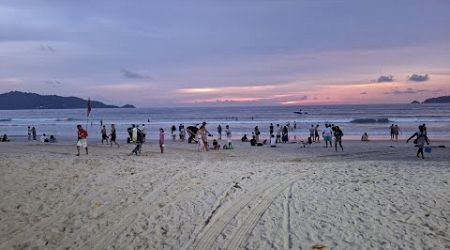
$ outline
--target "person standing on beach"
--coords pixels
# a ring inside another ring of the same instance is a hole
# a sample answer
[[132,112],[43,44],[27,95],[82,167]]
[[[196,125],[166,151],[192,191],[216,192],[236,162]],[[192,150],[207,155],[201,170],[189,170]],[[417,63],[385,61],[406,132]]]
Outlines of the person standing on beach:
[[142,146],[144,142],[145,138],[145,134],[137,127],[135,126],[133,129],[133,141],[136,145],[134,149],[132,151],[130,155],[134,154],[136,155],[140,155],[142,151]]
[[390,129],[390,140],[394,140],[394,124],[391,124]]
[[424,155],[423,151],[424,145],[426,142],[428,146],[429,144],[429,140],[423,127],[423,125],[422,125],[420,126],[419,127],[419,131],[415,133],[410,137],[407,139],[406,143],[408,143],[412,138],[417,137],[414,141],[414,145],[415,144],[418,146],[418,150],[416,155],[419,159],[421,154],[421,158],[424,159]]
[[31,128],[32,127],[28,126],[28,141],[32,140],[31,139],[32,131],[31,132]]
[[319,129],[319,124],[317,124],[314,131],[315,135],[314,133],[314,141],[318,143],[320,142]]
[[117,143],[116,139],[117,141],[117,134],[115,126],[115,124],[111,124],[110,142],[110,144],[111,148],[113,144],[113,143],[119,147],[121,146]]
[[176,127],[174,124],[171,128],[171,132],[172,140],[175,141],[176,141]]
[[339,145],[342,151],[343,151],[342,140],[343,133],[339,126],[335,126],[334,129],[335,145],[335,150],[337,153],[337,146],[339,142]]
[[81,155],[80,154],[80,147],[81,147],[85,148],[86,154],[87,156],[88,154],[88,149],[87,140],[88,134],[86,130],[82,128],[82,126],[81,125],[77,125],[77,135],[78,139],[77,144],[77,156]]
[[259,142],[260,132],[259,128],[257,125],[254,130],[254,131],[256,142]]
[[222,140],[222,128],[220,124],[219,124],[217,128],[218,134],[218,140]]
[[206,135],[206,130],[204,126],[202,124],[198,130],[196,134],[196,138],[198,142],[198,147],[197,149],[199,152],[206,151],[207,147],[205,143]]
[[322,135],[326,144],[326,146],[324,147],[328,148],[328,142],[330,145],[331,148],[332,146],[332,139],[331,139],[333,134],[331,129],[330,127],[331,125],[326,124],[324,129],[322,131]]
[[36,128],[33,126],[31,129],[33,140],[37,140],[36,135],[37,135]]
[[272,123],[270,123],[269,132],[270,137],[273,135],[274,131],[274,127]]
[[139,128],[138,129],[142,132],[143,136],[142,144],[143,143],[144,143],[146,139],[146,129],[145,124],[141,124],[143,125]]
[[289,136],[288,135],[288,130],[289,132],[288,126],[284,126],[282,130],[282,141],[283,143],[287,143],[288,141]]
[[105,140],[107,145],[108,143],[109,145],[108,138],[106,127],[107,126],[103,125],[101,131],[102,141],[101,139],[102,146],[104,143]]
[[183,124],[180,124],[178,128],[179,130],[179,137],[180,141],[184,142],[185,138],[185,134],[186,132]]
[[282,127],[281,129],[280,124],[275,125],[277,126],[276,131],[276,139],[277,143],[281,143],[281,137]]
[[162,155],[164,152],[164,132],[163,128],[160,128],[159,141],[160,151]]
[[314,125],[311,125],[311,128],[309,130],[310,137],[314,143],[315,141],[315,130]]
[[232,149],[232,132],[229,126],[230,125],[226,125],[226,127],[225,132],[227,137],[228,149]]
[[392,130],[393,134],[393,139],[395,139],[395,141],[398,141],[398,137],[400,132],[400,129],[398,125],[396,124],[393,128]]

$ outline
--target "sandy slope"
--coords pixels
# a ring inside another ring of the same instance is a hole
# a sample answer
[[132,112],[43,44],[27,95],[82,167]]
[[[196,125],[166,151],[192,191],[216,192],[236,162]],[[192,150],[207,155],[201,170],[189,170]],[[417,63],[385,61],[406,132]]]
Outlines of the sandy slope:
[[314,246],[338,249],[382,248],[387,249],[450,249],[450,182],[449,149],[433,149],[432,156],[425,160],[416,159],[414,148],[403,143],[373,142],[366,144],[359,142],[345,142],[346,152],[337,152],[318,146],[299,149],[297,144],[282,145],[277,148],[252,148],[248,145],[238,144],[235,150],[203,153],[194,152],[194,146],[176,143],[167,145],[167,154],[159,155],[156,145],[145,145],[143,157],[126,156],[132,146],[126,145],[119,149],[97,146],[91,147],[91,155],[75,157],[73,145],[29,145],[18,143],[0,144],[0,249],[113,249],[310,249]]

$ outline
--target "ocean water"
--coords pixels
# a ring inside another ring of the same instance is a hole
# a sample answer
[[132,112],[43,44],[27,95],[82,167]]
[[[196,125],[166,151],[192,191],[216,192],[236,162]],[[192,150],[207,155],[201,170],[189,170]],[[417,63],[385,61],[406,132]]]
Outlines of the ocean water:
[[[313,124],[319,124],[321,129],[326,122],[341,126],[345,138],[359,139],[364,132],[368,133],[371,139],[389,139],[389,127],[392,123],[400,126],[402,139],[417,131],[417,126],[424,123],[427,125],[429,137],[433,139],[450,139],[450,104],[429,104],[425,105],[401,104],[394,104],[390,105],[333,105],[303,106],[302,110],[308,114],[294,114],[300,107],[286,106],[244,107],[194,107],[160,108],[112,109],[93,109],[87,122],[85,109],[55,110],[0,110],[0,135],[6,134],[17,140],[26,140],[28,126],[36,126],[38,136],[43,133],[55,135],[59,139],[67,140],[76,138],[76,124],[87,126],[91,138],[100,138],[100,120],[109,128],[109,124],[116,124],[119,140],[127,137],[126,128],[133,124],[145,124],[147,135],[151,139],[157,139],[159,128],[164,128],[168,136],[170,132],[170,126],[182,123],[187,127],[204,121],[208,123],[207,128],[213,135],[217,137],[217,125],[221,124],[223,128],[228,124],[232,128],[234,138],[239,138],[244,134],[251,135],[254,127],[259,126],[263,139],[268,137],[270,123],[283,125],[290,123],[292,128],[295,122],[297,129],[291,129],[289,136],[304,139],[309,135],[309,127]],[[378,120],[383,122],[370,121],[370,119]],[[361,123],[357,121],[367,121]]]

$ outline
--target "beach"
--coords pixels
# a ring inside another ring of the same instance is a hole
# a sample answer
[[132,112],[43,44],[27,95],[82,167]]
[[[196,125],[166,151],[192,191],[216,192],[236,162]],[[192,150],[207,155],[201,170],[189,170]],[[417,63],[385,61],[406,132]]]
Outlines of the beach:
[[415,158],[416,150],[412,143],[377,140],[368,142],[350,141],[343,139],[344,152],[324,148],[322,143],[304,147],[299,144],[280,144],[276,147],[251,147],[249,143],[234,142],[235,149],[204,152],[196,152],[196,145],[166,140],[165,154],[160,154],[157,142],[151,141],[144,144],[142,156],[128,156],[134,145],[122,143],[120,148],[98,144],[98,140],[90,140],[90,154],[77,157],[74,143],[49,144],[21,142],[0,143],[0,249],[401,249],[450,249],[450,140],[432,141],[432,154],[425,154],[426,160]]

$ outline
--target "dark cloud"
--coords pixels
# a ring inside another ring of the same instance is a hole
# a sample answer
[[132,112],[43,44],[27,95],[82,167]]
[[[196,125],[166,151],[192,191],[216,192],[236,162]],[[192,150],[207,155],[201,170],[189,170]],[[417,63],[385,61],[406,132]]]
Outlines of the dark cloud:
[[405,90],[400,90],[396,89],[389,92],[384,92],[384,94],[391,95],[397,95],[412,94],[416,94],[420,93],[429,92],[429,90],[423,89],[418,89],[408,88]]
[[394,80],[393,76],[391,75],[383,75],[379,77],[377,77],[379,78],[375,81],[379,83],[388,82],[393,82]]
[[419,74],[413,74],[407,78],[409,79],[407,80],[412,81],[419,82],[428,81],[429,79],[429,78],[428,74],[421,75]]
[[40,48],[40,52],[41,51],[53,54],[57,52],[56,51],[55,48],[49,45],[47,45],[41,44],[39,50]]
[[50,85],[61,85],[62,83],[61,81],[55,80],[47,80],[43,82]]
[[365,92],[361,92],[360,95],[367,95],[369,93]]
[[123,77],[131,79],[153,79],[150,76],[144,75],[134,72],[131,71],[126,69],[122,69],[121,72],[123,76]]

